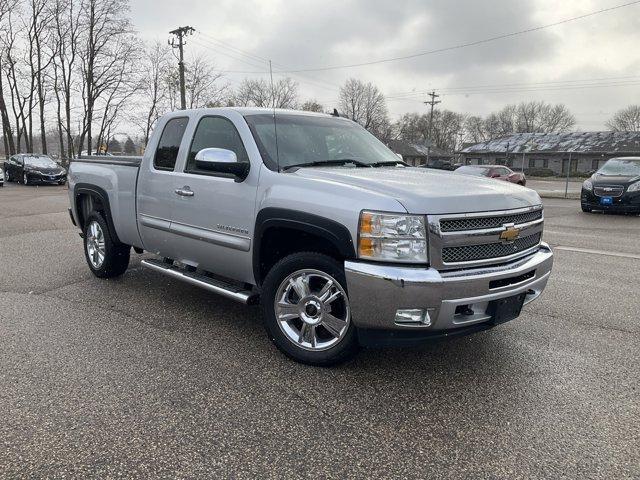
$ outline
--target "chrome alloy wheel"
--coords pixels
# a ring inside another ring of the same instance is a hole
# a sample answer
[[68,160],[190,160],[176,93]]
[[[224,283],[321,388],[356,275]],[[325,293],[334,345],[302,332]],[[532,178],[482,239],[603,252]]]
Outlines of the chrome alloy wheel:
[[350,319],[350,309],[346,293],[337,280],[325,273],[318,270],[306,269],[296,271],[284,279],[277,290],[274,307],[277,323],[284,334],[293,344],[306,350],[315,351],[327,350],[340,342],[348,330]]
[[101,268],[106,255],[104,234],[98,222],[92,221],[89,225],[88,232],[87,230],[86,245],[87,253],[92,266],[96,269]]

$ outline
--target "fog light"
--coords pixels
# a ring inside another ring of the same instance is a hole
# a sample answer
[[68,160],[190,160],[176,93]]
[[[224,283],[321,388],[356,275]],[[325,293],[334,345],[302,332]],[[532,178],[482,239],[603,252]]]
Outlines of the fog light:
[[421,309],[400,309],[396,311],[395,320],[395,324],[408,325],[412,325],[431,326],[431,320],[428,311]]

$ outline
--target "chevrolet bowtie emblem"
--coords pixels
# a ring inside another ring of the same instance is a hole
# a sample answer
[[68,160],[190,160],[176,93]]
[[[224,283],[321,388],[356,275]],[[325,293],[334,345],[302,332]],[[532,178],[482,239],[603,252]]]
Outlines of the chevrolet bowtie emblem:
[[505,231],[501,232],[499,239],[504,243],[513,243],[520,235],[520,229],[516,228],[512,226],[504,226],[506,227]]

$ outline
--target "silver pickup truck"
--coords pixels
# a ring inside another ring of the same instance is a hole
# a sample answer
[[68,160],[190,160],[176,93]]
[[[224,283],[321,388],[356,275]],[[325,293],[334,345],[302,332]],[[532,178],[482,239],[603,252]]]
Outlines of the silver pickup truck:
[[554,258],[549,246],[542,242],[543,208],[537,192],[504,182],[409,166],[363,128],[346,118],[295,111],[235,108],[178,111],[161,117],[142,157],[82,157],[72,162],[69,171],[70,218],[81,230],[88,267],[99,278],[115,277],[126,272],[132,247],[137,253],[147,252],[142,266],[247,304],[260,303],[267,332],[277,347],[292,359],[311,364],[328,365],[343,361],[363,346],[401,344],[477,332],[516,318],[524,306],[538,297],[546,287]]

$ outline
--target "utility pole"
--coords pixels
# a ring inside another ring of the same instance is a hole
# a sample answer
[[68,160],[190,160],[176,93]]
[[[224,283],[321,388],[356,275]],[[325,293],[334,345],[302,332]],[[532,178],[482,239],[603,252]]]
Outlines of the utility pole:
[[168,32],[175,37],[170,39],[168,43],[173,49],[177,48],[179,51],[179,64],[178,62],[180,81],[181,105],[182,110],[186,109],[185,75],[184,70],[184,48],[185,43],[184,40],[185,36],[190,35],[196,30],[189,26],[184,26]]
[[463,156],[462,152],[463,148],[463,141],[464,133],[462,130],[457,133],[458,137],[458,163],[462,164],[462,160]]
[[430,152],[432,140],[431,136],[432,134],[432,126],[434,109],[435,105],[436,105],[442,102],[435,99],[440,96],[433,91],[427,94],[432,99],[429,101],[425,101],[424,104],[426,105],[430,105],[430,113],[429,122],[428,135],[429,145],[427,151],[427,165],[429,165],[430,156]]

